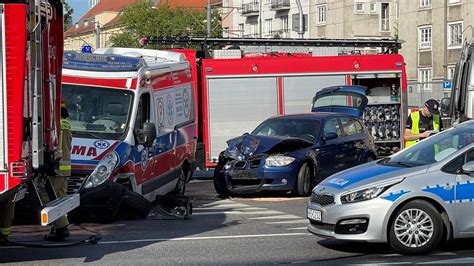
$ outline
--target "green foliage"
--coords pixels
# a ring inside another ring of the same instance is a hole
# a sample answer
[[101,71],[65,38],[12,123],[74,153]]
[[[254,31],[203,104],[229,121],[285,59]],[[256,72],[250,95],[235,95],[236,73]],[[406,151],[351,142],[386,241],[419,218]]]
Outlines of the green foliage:
[[65,31],[72,26],[72,16],[74,12],[73,8],[69,5],[67,1],[64,2],[63,11],[64,11],[63,18],[63,27],[64,31]]
[[[140,38],[144,36],[176,36],[185,37],[198,36],[205,36],[207,28],[207,17],[205,9],[186,8],[182,7],[173,8],[167,5],[158,5],[156,8],[151,1],[141,0],[124,9],[120,16],[123,29],[122,33],[116,34],[111,37],[112,46],[131,47],[138,47]],[[214,10],[212,20],[212,37],[218,37],[222,35],[222,31],[220,14]]]

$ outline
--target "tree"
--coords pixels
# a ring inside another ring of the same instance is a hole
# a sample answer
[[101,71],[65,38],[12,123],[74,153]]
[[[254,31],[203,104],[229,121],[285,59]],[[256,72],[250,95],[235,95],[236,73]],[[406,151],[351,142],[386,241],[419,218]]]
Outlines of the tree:
[[[167,5],[161,5],[155,6],[151,1],[141,0],[126,7],[119,16],[122,24],[122,33],[114,34],[111,38],[112,46],[131,47],[138,47],[140,38],[144,36],[173,36],[177,37],[202,36],[206,36],[207,22],[207,16],[205,10],[200,10],[182,7],[178,7],[174,8]],[[220,16],[218,12],[213,12],[212,27],[212,37],[221,36],[222,32],[221,21]]]
[[64,32],[72,26],[72,16],[74,12],[73,8],[69,5],[67,1],[65,1],[64,4],[63,8],[64,12],[63,16]]

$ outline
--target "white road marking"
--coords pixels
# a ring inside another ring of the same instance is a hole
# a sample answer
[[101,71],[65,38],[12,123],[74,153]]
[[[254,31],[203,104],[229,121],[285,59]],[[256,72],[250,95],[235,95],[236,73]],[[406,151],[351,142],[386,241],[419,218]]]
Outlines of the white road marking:
[[198,206],[201,208],[240,208],[251,207],[251,206],[244,204],[238,203],[234,203],[236,204],[224,204],[210,205],[206,205]]
[[228,214],[250,215],[259,215],[266,214],[264,215],[275,214],[282,214],[282,212],[275,211],[271,210],[266,210],[268,211],[253,211],[249,212],[241,211],[228,211],[202,212],[193,212],[193,216],[209,215]]
[[307,227],[295,227],[293,228],[289,228],[285,230],[307,230]]
[[258,217],[248,218],[252,220],[257,220],[274,219],[301,219],[301,217],[293,215],[282,215],[278,216],[270,216],[262,217]]
[[[202,204],[201,206],[213,206],[229,204],[239,204],[246,205],[241,203],[236,203],[235,201],[229,200],[220,200],[218,201],[217,201],[209,203]],[[248,206],[247,204],[246,206]]]
[[251,238],[274,237],[298,236],[313,236],[309,233],[283,233],[281,234],[269,234],[247,235],[241,235],[219,236],[197,237],[191,237],[169,238],[145,239],[132,240],[114,241],[102,241],[97,244],[112,244],[133,243],[148,242],[171,241],[179,241],[200,240],[204,240],[227,239],[234,239]]
[[205,207],[203,208],[199,207],[197,208],[193,208],[193,210],[199,211],[216,210],[230,209],[235,210],[241,210],[239,211],[248,210],[269,210],[266,208],[255,207],[241,208],[230,208],[212,207]]
[[428,262],[418,263],[419,264],[442,264],[446,265],[459,264],[471,264],[471,266],[474,262],[474,257],[463,257],[465,258],[460,258],[444,260],[432,261]]
[[309,224],[308,219],[302,219],[300,220],[283,221],[273,222],[266,222],[266,224]]

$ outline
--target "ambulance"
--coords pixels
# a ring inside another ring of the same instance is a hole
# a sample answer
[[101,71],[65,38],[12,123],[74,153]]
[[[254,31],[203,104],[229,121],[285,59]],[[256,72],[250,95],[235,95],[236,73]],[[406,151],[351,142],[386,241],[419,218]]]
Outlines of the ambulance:
[[92,53],[65,52],[64,58],[62,92],[69,114],[69,118],[73,135],[72,154],[72,176],[69,181],[68,193],[73,194],[81,189],[81,214],[94,212],[111,219],[121,208],[121,204],[127,204],[127,195],[152,201],[158,196],[170,193],[183,194],[187,183],[192,175],[196,146],[196,134],[194,90],[189,62],[179,53],[165,51],[125,48],[101,48]]

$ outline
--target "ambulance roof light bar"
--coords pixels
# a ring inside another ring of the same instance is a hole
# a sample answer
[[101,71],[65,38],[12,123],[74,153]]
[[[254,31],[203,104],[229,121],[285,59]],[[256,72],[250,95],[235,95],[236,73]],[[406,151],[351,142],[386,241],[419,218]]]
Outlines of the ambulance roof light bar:
[[259,46],[294,46],[317,47],[336,47],[379,48],[384,48],[391,53],[398,53],[398,50],[401,49],[401,43],[399,40],[391,39],[279,39],[257,38],[214,38],[192,37],[161,37],[151,36],[140,39],[140,43],[143,45],[148,44],[178,44],[187,45],[196,44],[204,46],[211,45],[236,45]]
[[153,58],[158,61],[160,58],[164,61],[169,61],[183,63],[181,62],[186,62],[185,56],[183,54],[169,51],[157,50],[148,49],[130,48],[121,48],[114,47],[110,48],[99,48],[94,51],[94,54],[115,55],[125,56],[132,57]]
[[136,71],[145,64],[143,58],[138,58],[126,56],[111,55],[95,54],[88,53],[68,52],[64,52],[63,68],[67,69],[89,71],[119,72],[123,72]]

